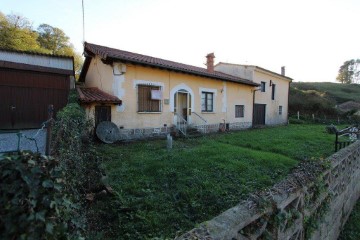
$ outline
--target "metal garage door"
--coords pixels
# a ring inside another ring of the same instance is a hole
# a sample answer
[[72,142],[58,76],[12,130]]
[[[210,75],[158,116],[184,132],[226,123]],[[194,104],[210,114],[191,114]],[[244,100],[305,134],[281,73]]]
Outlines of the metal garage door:
[[0,68],[0,129],[14,129],[39,128],[42,122],[46,121],[47,117],[47,109],[49,104],[53,104],[55,112],[66,105],[69,91],[69,83],[68,76],[51,73],[28,71]]

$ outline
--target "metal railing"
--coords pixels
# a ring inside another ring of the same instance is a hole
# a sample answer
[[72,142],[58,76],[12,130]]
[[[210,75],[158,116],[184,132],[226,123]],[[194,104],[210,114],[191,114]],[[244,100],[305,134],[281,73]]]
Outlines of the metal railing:
[[206,132],[207,134],[207,120],[197,113],[196,112],[192,112],[192,124],[190,124],[200,132],[205,134]]
[[186,136],[187,129],[187,125],[188,125],[186,120],[181,116],[179,114],[175,114],[176,116],[176,127],[179,131],[180,132],[185,136]]
[[[352,126],[338,131],[336,131],[335,148],[335,152],[336,152],[341,149],[360,139],[360,131],[358,126]],[[342,138],[347,136],[349,138],[343,139],[345,138]]]

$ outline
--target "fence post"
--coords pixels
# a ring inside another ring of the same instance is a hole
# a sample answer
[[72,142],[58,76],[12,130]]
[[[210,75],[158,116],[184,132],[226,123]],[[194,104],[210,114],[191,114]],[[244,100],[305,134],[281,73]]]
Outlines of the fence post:
[[336,132],[336,136],[335,145],[335,152],[337,152],[338,148],[338,132]]
[[48,114],[47,127],[46,142],[46,146],[45,155],[50,156],[50,152],[51,136],[52,123],[53,113],[54,108],[53,105],[49,105],[48,108]]
[[297,118],[299,121],[299,119],[300,114],[298,110],[297,112]]

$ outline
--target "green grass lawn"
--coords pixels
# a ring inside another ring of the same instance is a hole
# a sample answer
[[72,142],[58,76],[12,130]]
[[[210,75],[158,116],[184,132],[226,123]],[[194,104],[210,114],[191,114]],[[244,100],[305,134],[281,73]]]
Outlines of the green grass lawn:
[[175,139],[172,151],[166,150],[166,140],[160,140],[125,144],[99,145],[98,150],[105,156],[104,167],[109,178],[109,183],[115,191],[120,206],[113,210],[117,217],[115,233],[121,239],[172,238],[177,233],[182,233],[192,228],[198,223],[208,220],[235,205],[242,199],[246,198],[249,193],[271,186],[285,176],[300,161],[310,159],[322,159],[332,154],[335,136],[326,133],[324,125],[291,125],[271,128],[248,130],[207,136],[195,139]]
[[339,240],[359,240],[360,238],[360,199],[359,199],[352,212],[347,222],[344,227],[343,231],[340,233]]

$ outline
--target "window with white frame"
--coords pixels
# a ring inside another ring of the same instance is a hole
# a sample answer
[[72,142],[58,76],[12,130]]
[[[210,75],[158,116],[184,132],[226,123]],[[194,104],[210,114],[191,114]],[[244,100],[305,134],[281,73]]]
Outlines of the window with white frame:
[[149,85],[137,85],[138,95],[138,112],[161,112],[161,101],[159,97],[159,94],[161,97],[161,87],[157,86]]
[[214,93],[210,92],[202,92],[201,95],[201,111],[204,112],[213,112],[214,110]]
[[279,112],[278,110],[280,116],[281,115],[282,115],[283,110],[282,106],[279,106]]
[[244,116],[244,105],[235,105],[235,118],[243,118]]

